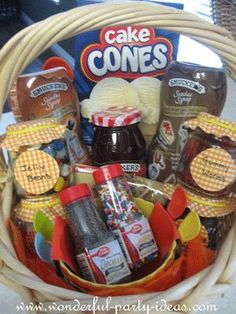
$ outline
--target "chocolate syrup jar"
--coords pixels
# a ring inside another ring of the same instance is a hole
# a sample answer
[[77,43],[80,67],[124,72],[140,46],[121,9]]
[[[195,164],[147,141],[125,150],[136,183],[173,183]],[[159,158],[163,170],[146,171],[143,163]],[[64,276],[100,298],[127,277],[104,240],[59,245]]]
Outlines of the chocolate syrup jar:
[[145,140],[138,126],[141,119],[141,112],[138,110],[131,107],[111,107],[106,110],[96,113],[92,117],[92,121],[95,127],[95,131],[92,146],[92,162],[94,166],[100,166],[115,163],[120,163],[124,172],[134,175],[146,177],[145,150]]
[[226,97],[227,89],[226,73],[224,68],[212,68],[190,63],[179,62],[175,61],[168,66],[166,74],[163,79],[161,86],[161,110],[159,124],[156,134],[153,139],[149,149],[148,166],[148,174],[149,178],[159,181],[171,183],[176,183],[176,177],[175,173],[178,167],[181,154],[187,140],[188,132],[183,126],[185,121],[195,117],[201,112],[205,112],[219,116],[223,109]]

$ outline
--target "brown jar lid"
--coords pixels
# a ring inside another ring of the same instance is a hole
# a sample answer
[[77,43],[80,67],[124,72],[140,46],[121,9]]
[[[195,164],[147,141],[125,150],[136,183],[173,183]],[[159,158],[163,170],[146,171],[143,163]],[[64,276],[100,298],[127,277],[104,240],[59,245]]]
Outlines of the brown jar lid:
[[184,126],[192,130],[199,128],[206,133],[209,134],[213,135],[218,138],[229,137],[232,141],[236,141],[236,123],[231,121],[228,121],[210,114],[202,112],[196,118],[189,120],[184,123]]

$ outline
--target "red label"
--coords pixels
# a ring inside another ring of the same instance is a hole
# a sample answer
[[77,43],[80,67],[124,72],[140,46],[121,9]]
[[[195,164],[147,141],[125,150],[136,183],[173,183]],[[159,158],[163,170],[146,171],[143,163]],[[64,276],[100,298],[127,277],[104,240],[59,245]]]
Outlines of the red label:
[[152,254],[157,254],[157,246],[154,237],[147,219],[145,217],[141,217],[143,218],[137,223],[132,224],[134,225],[127,225],[124,229],[126,230],[122,232],[122,234],[123,238],[131,260],[133,264],[140,263],[144,262],[142,260],[147,257],[151,257]]
[[165,121],[165,119],[162,124],[164,131],[165,129],[165,134],[168,135],[173,136],[174,133],[170,122],[169,121]]
[[133,226],[130,232],[134,234],[137,234],[141,232],[142,230],[143,229],[141,224],[137,224]]
[[110,253],[110,249],[107,247],[102,247],[98,250],[97,255],[97,256],[101,257],[105,257],[106,256]]
[[119,77],[133,79],[143,76],[148,76],[155,77],[163,75],[167,66],[172,60],[173,47],[170,41],[163,37],[156,37],[154,29],[150,27],[136,26],[114,26],[105,28],[100,33],[100,43],[93,44],[86,47],[82,52],[80,60],[80,65],[86,77],[93,82],[97,82],[106,77]]

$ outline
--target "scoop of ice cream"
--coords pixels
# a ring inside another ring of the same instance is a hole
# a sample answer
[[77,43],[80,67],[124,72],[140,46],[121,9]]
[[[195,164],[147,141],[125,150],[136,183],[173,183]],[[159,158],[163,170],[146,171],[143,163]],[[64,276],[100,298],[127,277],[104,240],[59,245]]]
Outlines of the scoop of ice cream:
[[94,107],[91,101],[89,100],[91,99],[84,99],[84,100],[80,102],[80,109],[82,117],[86,118],[90,120],[91,120],[91,117],[94,112]]
[[111,106],[118,106],[116,105],[139,108],[140,104],[140,100],[136,90],[130,83],[123,79],[119,78],[105,78],[96,84],[92,91],[90,95],[90,100],[98,107],[102,109],[107,108]]
[[86,99],[81,102],[81,113],[83,117],[88,118],[91,122],[91,117],[93,113],[106,109],[112,106],[125,106],[139,109],[142,113],[142,122],[148,124],[153,124],[158,123],[160,111],[160,82],[158,79],[149,77],[141,77],[134,80],[130,83],[121,78],[106,78],[97,83],[90,94],[90,98]]
[[136,79],[131,82],[131,86],[133,86],[137,93],[139,97],[141,104],[140,108],[142,112],[142,118],[143,116],[142,122],[144,123],[151,124],[158,123],[159,119],[160,111],[160,89],[161,83],[158,79],[150,77],[141,77],[137,79]]
[[130,83],[123,79],[119,78],[105,78],[96,84],[91,93],[89,99],[86,99],[81,102],[81,113],[84,118],[88,118],[91,122],[91,117],[93,113],[106,109],[112,106],[123,106],[132,107],[140,109],[140,100],[136,90]]

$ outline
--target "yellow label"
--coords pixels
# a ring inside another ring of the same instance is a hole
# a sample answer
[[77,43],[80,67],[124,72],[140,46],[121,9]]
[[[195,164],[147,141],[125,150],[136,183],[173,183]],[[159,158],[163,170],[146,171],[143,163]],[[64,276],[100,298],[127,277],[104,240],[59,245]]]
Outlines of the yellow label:
[[198,186],[207,191],[211,191],[213,192],[220,191],[227,187],[235,179],[236,171],[236,166],[234,161],[230,154],[226,150],[219,148],[210,148],[203,151],[196,156],[192,161],[190,169],[192,177]]
[[42,151],[38,150],[30,150],[23,153],[17,158],[14,171],[15,177],[19,185],[28,193],[38,195],[46,192],[52,189],[55,185],[59,177],[59,167],[55,159],[48,154]]

